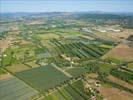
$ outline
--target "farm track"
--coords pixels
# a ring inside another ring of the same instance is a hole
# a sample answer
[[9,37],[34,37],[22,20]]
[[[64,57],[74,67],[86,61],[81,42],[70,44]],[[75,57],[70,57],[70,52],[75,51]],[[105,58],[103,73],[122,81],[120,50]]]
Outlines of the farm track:
[[53,67],[57,69],[59,71],[63,73],[70,78],[73,76],[71,75],[60,68],[58,67],[53,63],[52,62]]

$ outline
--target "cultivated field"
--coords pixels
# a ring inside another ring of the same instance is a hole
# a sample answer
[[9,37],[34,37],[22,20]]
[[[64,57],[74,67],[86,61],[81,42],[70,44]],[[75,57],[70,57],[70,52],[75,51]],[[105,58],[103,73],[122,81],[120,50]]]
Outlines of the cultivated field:
[[122,91],[116,88],[110,87],[100,87],[99,90],[100,92],[106,100],[118,100],[118,98],[121,100],[132,100],[133,96],[132,94],[124,91]]
[[29,70],[31,68],[23,64],[14,64],[16,65],[8,66],[7,65],[6,69],[13,73],[20,72],[25,70]]
[[123,61],[128,61],[126,62],[131,61],[133,61],[133,48],[128,46],[129,45],[122,44],[120,44],[114,48],[101,58],[106,59],[110,58],[119,59]]
[[67,80],[70,79],[61,72],[56,69],[51,65],[47,65],[45,66],[34,68],[30,70],[19,72],[15,74],[15,75],[24,81],[40,91],[42,91],[43,92],[48,90],[49,89],[55,88],[57,86],[62,84],[60,83],[62,83]]
[[1,90],[0,95],[1,100],[28,100],[32,98],[36,95],[38,94],[38,92],[32,88],[30,87],[20,80],[12,76],[12,77],[7,78],[3,80],[0,80],[0,92]]

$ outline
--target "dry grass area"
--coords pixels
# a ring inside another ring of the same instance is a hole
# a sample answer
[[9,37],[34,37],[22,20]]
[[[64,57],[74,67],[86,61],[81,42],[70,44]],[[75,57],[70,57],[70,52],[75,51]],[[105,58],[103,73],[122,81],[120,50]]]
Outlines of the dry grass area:
[[110,87],[100,87],[99,90],[101,94],[102,94],[105,99],[103,100],[132,100],[133,96],[133,94],[123,91],[120,90],[116,88]]
[[32,44],[32,42],[24,40],[21,40],[20,46],[21,45]]
[[133,84],[128,83],[122,80],[115,77],[111,75],[109,75],[108,78],[110,80],[113,82],[125,87],[133,90]]
[[31,25],[44,24],[45,22],[45,21],[40,19],[39,21],[39,19],[37,20],[27,21],[26,23],[27,25]]
[[129,45],[124,44],[120,44],[114,48],[102,57],[103,59],[108,58],[113,58],[122,60],[127,61],[133,61],[133,48],[128,46]]
[[55,38],[59,38],[59,36],[53,33],[49,33],[45,34],[37,34],[37,38],[38,37],[43,40],[47,40]]
[[15,64],[17,65],[7,66],[6,69],[7,69],[13,73],[18,72],[24,71],[25,70],[29,70],[31,68],[23,64]]
[[2,50],[3,53],[5,49],[9,47],[10,39],[9,38],[5,38],[7,39],[0,40],[0,47]]
[[129,63],[128,66],[129,69],[133,69],[133,62],[131,63]]
[[33,61],[25,63],[33,68],[39,67],[41,66],[37,64]]
[[94,73],[90,73],[88,74],[89,73],[85,74],[85,77],[88,79],[93,78],[94,79],[98,77],[98,75]]
[[95,39],[89,36],[83,35],[78,36],[84,39],[93,40]]
[[121,32],[108,32],[107,36],[119,41],[123,39],[124,39],[128,38],[132,33],[133,35],[133,29],[125,29]]

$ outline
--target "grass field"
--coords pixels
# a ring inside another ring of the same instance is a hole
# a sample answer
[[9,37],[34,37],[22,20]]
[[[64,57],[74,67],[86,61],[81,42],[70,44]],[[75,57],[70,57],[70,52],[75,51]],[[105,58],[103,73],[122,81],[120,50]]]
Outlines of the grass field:
[[88,71],[89,71],[89,69],[82,67],[75,67],[73,68],[67,69],[66,72],[70,73],[73,77],[77,77],[83,74]]
[[112,68],[113,68],[115,67],[110,64],[104,63],[102,63],[98,65],[100,69],[98,70],[101,72],[109,74],[109,72],[110,72]]
[[100,47],[110,49],[114,47],[110,45],[108,45],[102,44],[101,46],[100,44]]
[[5,70],[0,67],[0,75],[7,73]]
[[128,68],[133,69],[133,63],[129,63],[128,66]]
[[40,90],[41,91],[45,91],[52,88],[57,87],[55,86],[59,85],[64,82],[64,81],[70,79],[61,72],[56,69],[51,65],[46,65],[46,66],[35,68],[34,68],[30,70],[25,71],[16,73],[16,77],[17,76],[23,80],[27,83]]
[[44,40],[46,40],[54,38],[59,38],[59,36],[53,33],[49,33],[45,34],[37,34],[36,36],[41,39]]

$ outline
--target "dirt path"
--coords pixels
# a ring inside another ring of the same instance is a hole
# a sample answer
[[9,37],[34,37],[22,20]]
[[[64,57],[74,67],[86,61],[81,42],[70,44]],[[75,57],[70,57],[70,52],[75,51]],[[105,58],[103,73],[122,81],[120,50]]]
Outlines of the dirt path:
[[67,76],[71,78],[72,76],[72,75],[66,72],[60,68],[58,67],[53,63],[52,64],[54,68],[55,68],[66,75]]

